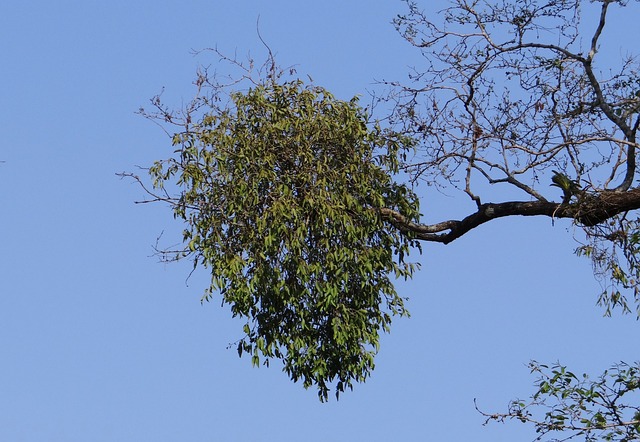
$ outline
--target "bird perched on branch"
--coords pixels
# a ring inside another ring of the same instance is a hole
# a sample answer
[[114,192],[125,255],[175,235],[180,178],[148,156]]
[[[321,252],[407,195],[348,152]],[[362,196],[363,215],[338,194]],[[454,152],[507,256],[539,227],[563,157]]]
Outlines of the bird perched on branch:
[[563,193],[563,204],[567,204],[570,200],[572,196],[577,194],[581,189],[577,181],[572,180],[564,174],[554,170],[554,174],[552,177],[553,184],[550,185],[562,189]]

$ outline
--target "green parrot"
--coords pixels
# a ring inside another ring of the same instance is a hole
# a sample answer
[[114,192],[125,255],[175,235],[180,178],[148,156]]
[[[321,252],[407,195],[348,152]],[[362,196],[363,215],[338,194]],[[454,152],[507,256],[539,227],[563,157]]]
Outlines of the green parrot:
[[554,174],[552,177],[553,184],[551,186],[559,187],[563,192],[563,204],[568,203],[573,195],[577,194],[581,189],[579,185],[576,181],[570,179],[564,174],[554,170]]

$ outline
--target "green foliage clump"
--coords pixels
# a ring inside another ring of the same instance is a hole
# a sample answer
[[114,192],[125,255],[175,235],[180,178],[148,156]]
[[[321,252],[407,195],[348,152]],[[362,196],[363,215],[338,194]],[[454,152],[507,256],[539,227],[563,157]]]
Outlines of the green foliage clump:
[[519,400],[512,401],[507,414],[486,415],[490,420],[503,421],[507,419],[516,419],[524,423],[533,423],[539,436],[536,440],[543,440],[543,436],[561,432],[566,437],[550,439],[555,441],[579,438],[587,442],[604,441],[613,441],[626,442],[640,439],[640,407],[637,400],[640,389],[640,365],[621,363],[615,365],[594,380],[585,374],[578,376],[559,364],[550,367],[533,361],[529,364],[532,372],[540,375],[537,382],[538,390],[528,402]]
[[[306,387],[317,386],[320,400],[326,400],[333,384],[337,394],[367,378],[373,368],[381,331],[388,331],[392,315],[409,315],[401,298],[395,291],[391,277],[410,278],[416,265],[404,261],[408,251],[418,243],[385,223],[378,209],[390,208],[415,221],[419,215],[417,198],[408,187],[395,183],[392,177],[398,170],[398,158],[403,150],[412,146],[412,140],[371,123],[355,97],[349,102],[336,99],[323,88],[306,85],[298,80],[280,83],[271,78],[243,92],[231,93],[225,106],[210,105],[201,119],[173,137],[176,157],[157,162],[149,171],[158,190],[175,183],[181,189],[173,204],[174,216],[185,221],[184,239],[185,249],[179,257],[187,256],[211,271],[211,284],[202,299],[209,301],[218,293],[235,316],[245,318],[244,337],[238,341],[238,354],[250,353],[253,365],[268,364],[271,359],[281,359],[289,376]],[[210,103],[221,103],[220,96]]]

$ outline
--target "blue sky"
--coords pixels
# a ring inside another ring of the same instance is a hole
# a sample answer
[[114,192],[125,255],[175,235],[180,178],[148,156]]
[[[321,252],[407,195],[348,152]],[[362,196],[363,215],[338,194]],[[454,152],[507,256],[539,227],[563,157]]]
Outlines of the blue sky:
[[[588,261],[571,255],[575,245],[571,224],[543,219],[498,220],[447,246],[426,244],[422,256],[414,255],[423,268],[411,282],[399,284],[401,294],[408,296],[412,319],[396,319],[391,334],[384,337],[373,378],[335,402],[319,404],[315,391],[291,383],[277,365],[257,369],[226,346],[240,337],[241,327],[216,301],[202,306],[199,300],[208,278],[203,270],[189,277],[189,264],[164,265],[151,256],[157,235],[180,238],[180,228],[166,207],[133,204],[144,196],[137,186],[114,175],[168,156],[173,149],[161,129],[134,113],[164,87],[167,102],[178,107],[194,93],[191,84],[198,64],[215,64],[214,56],[193,56],[191,51],[217,45],[224,52],[265,54],[255,32],[258,15],[261,32],[284,66],[293,64],[345,100],[375,87],[374,80],[404,78],[408,66],[419,62],[417,55],[395,33],[389,21],[405,9],[400,1],[330,1],[309,3],[289,1],[47,1],[4,2],[0,9],[0,160],[0,245],[0,441],[245,441],[532,440],[536,435],[520,424],[481,426],[483,419],[474,409],[473,398],[487,411],[504,411],[509,400],[533,392],[526,364],[531,359],[569,364],[576,372],[599,372],[618,360],[637,360],[638,324],[633,317],[604,318],[594,303],[599,290]],[[638,28],[622,26],[640,12],[635,4],[614,14],[619,24],[606,30],[613,45],[612,63],[628,50],[623,41],[637,41]],[[457,199],[428,195],[422,209],[437,219],[456,209]]]

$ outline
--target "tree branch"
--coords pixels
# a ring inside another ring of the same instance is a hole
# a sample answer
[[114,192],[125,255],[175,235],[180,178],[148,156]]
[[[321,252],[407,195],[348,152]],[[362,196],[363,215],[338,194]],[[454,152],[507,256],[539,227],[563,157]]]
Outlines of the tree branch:
[[477,211],[460,220],[449,220],[434,224],[420,224],[409,221],[402,214],[387,208],[380,209],[381,216],[397,228],[404,232],[413,234],[416,239],[432,242],[438,242],[448,244],[475,228],[494,219],[511,216],[547,216],[553,218],[571,218],[583,225],[589,227],[595,226],[620,213],[640,208],[640,189],[634,189],[626,192],[604,191],[598,194],[585,194],[580,197],[577,202],[571,204],[543,201],[517,201],[497,203],[487,203],[480,205]]

